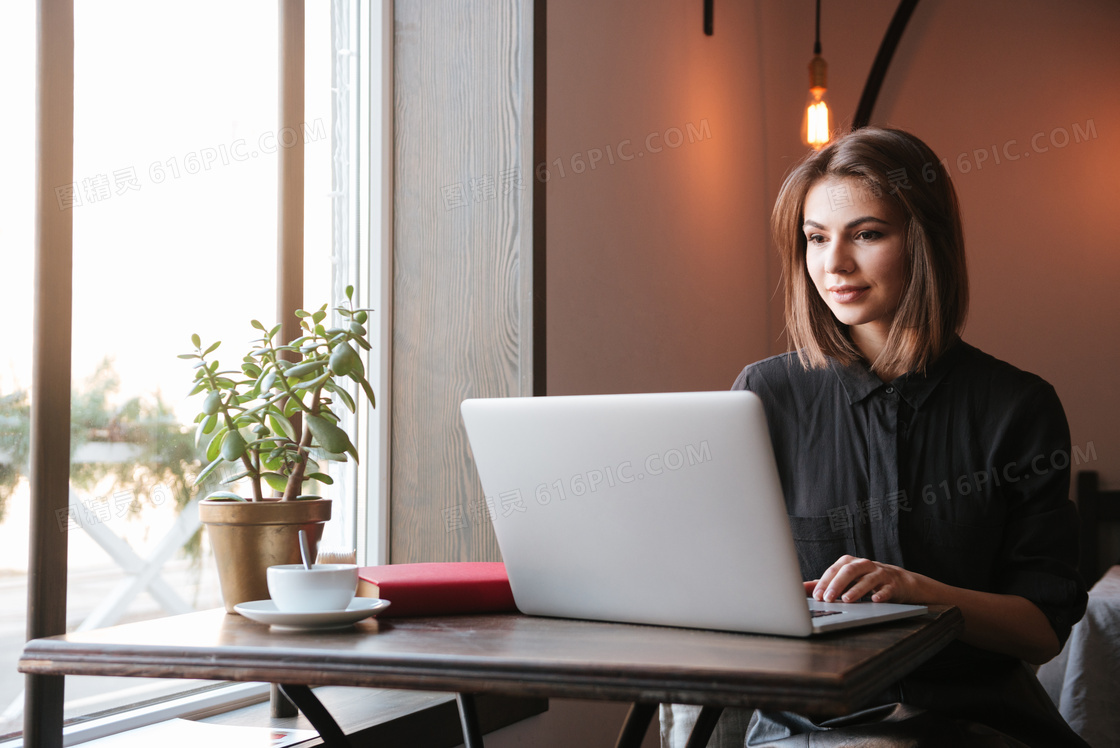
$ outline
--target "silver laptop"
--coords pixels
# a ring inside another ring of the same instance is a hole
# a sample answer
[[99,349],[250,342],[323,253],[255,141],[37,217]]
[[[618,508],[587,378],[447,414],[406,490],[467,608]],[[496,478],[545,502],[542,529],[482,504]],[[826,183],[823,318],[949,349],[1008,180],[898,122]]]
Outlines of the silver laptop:
[[516,604],[526,614],[800,636],[923,614],[925,606],[878,603],[818,603],[805,595],[762,404],[751,392],[701,392],[465,400],[461,410]]

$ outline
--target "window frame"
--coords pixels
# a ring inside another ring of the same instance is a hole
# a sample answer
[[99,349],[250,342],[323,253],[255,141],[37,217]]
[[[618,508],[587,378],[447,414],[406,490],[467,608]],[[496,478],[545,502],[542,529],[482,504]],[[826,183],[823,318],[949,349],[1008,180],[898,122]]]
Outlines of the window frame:
[[[70,406],[73,239],[73,213],[58,210],[52,186],[73,181],[74,81],[74,0],[37,0],[36,233],[32,397],[31,511],[27,639],[65,634],[67,555],[67,535],[58,532],[55,517],[68,499]],[[357,476],[351,528],[361,561],[382,564],[388,550],[387,533],[391,339],[392,237],[392,1],[384,0],[364,6],[360,0],[331,0],[332,16],[337,8],[348,6],[353,19],[351,38],[359,51],[355,63],[357,86],[353,134],[347,147],[356,160],[348,188],[356,219],[350,230],[354,262],[343,271],[366,282],[357,284],[359,303],[378,310],[374,349],[366,363],[378,400],[376,410],[363,409],[356,422],[359,446],[366,458]],[[81,742],[179,716],[211,714],[267,699],[268,684],[237,683],[194,691],[168,700],[72,723],[65,728],[65,744]],[[28,675],[23,734],[1,744],[57,746],[63,732],[64,678]],[[304,0],[281,0],[281,128],[294,115],[298,123],[303,111],[303,35]],[[278,311],[301,307],[304,221],[301,201],[297,218],[281,212],[277,279]],[[286,191],[304,193],[303,168],[280,166],[280,201]],[[283,250],[284,234],[298,238],[298,251]],[[289,53],[298,47],[299,65],[293,65]],[[381,83],[379,95],[373,97],[371,84]],[[285,91],[293,102],[285,111]]]

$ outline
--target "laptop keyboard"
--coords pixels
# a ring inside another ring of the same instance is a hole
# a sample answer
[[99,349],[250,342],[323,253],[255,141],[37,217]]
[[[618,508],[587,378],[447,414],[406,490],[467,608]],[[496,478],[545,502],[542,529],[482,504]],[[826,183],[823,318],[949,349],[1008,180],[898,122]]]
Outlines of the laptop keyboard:
[[811,618],[815,618],[832,615],[836,615],[842,613],[842,611],[830,610],[810,610]]

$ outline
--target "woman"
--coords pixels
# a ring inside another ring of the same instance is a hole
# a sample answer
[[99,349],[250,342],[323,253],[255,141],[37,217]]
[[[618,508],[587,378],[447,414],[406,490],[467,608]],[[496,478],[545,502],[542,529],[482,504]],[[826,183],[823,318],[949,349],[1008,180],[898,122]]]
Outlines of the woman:
[[[984,353],[958,339],[969,303],[963,237],[956,193],[937,157],[919,138],[897,130],[863,128],[806,157],[787,177],[774,208],[771,226],[783,260],[787,329],[795,351],[744,368],[733,388],[754,390],[764,403],[807,593],[820,600],[952,604],[961,609],[966,624],[959,640],[858,714],[823,725],[786,713],[748,713],[726,713],[717,732],[720,745],[762,745],[1085,745],[1062,720],[1025,663],[1039,664],[1055,656],[1084,609],[1087,597],[1078,574],[1076,513],[1068,498],[1070,441],[1065,416],[1054,390],[1048,383]],[[685,733],[679,706],[663,713],[663,735]]]

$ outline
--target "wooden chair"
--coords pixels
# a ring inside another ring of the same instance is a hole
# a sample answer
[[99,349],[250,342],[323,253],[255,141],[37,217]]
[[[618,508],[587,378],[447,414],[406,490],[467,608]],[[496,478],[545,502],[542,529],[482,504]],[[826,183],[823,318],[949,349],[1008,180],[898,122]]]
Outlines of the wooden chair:
[[1102,565],[1099,554],[1099,542],[1102,525],[1109,522],[1120,523],[1120,490],[1101,491],[1099,475],[1096,471],[1082,471],[1077,474],[1077,502],[1081,526],[1081,557],[1080,566],[1086,585],[1090,587],[1099,580],[1113,563],[1120,563],[1120,559],[1115,559]]

